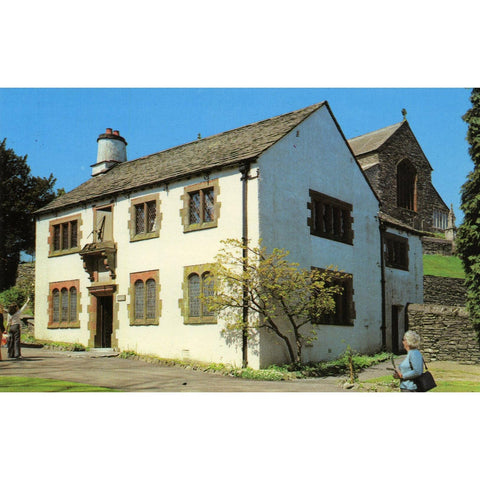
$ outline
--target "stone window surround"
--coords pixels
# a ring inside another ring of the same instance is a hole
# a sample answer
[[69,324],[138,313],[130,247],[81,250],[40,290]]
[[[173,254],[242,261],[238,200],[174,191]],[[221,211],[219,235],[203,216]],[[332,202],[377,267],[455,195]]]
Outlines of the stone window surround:
[[[159,325],[159,320],[161,316],[162,302],[160,299],[160,293],[159,270],[153,270],[142,272],[130,273],[130,285],[128,291],[130,299],[130,303],[128,306],[130,326],[136,326]],[[135,283],[140,279],[145,285],[148,279],[153,279],[156,284],[156,314],[154,319],[148,319],[144,318],[140,319],[135,319]]]
[[[311,189],[309,191],[310,202],[307,203],[307,209],[310,210],[310,215],[307,219],[307,224],[310,228],[311,235],[351,245],[353,245],[354,233],[352,226],[354,220],[352,216],[353,206],[349,203],[343,201]],[[315,205],[316,201],[320,201],[338,209],[344,214],[348,214],[347,232],[346,237],[342,238],[338,236],[319,231],[315,225]]]
[[[48,257],[53,257],[77,253],[81,250],[80,244],[82,235],[81,232],[81,224],[82,226],[81,214],[76,214],[65,217],[56,219],[49,222],[49,234],[48,239],[49,253]],[[77,222],[77,246],[73,248],[64,249],[58,250],[54,250],[54,226],[73,222],[75,221]]]
[[[184,192],[181,198],[183,202],[183,207],[180,211],[181,222],[184,227],[184,233],[218,227],[218,220],[220,216],[221,201],[219,203],[217,198],[220,193],[219,180],[217,177],[216,179],[212,179],[185,187],[184,188]],[[209,188],[213,188],[214,194],[214,220],[210,222],[205,222],[194,224],[190,224],[189,217],[190,217],[189,212],[190,194],[202,190]]]
[[[68,281],[53,282],[49,283],[48,310],[48,322],[47,329],[80,328],[79,314],[81,313],[81,303],[80,280],[70,280]],[[66,288],[69,293],[68,298],[70,307],[70,290],[72,287],[76,287],[77,297],[77,309],[76,314],[77,320],[73,322],[66,320],[68,321],[53,322],[53,293],[55,289],[61,292],[62,289]]]
[[[162,219],[162,215],[160,211],[161,202],[159,193],[156,193],[136,198],[131,200],[129,210],[129,216],[128,227],[130,235],[130,241],[133,242],[154,238],[158,238],[160,235],[160,228]],[[145,204],[152,201],[156,201],[156,220],[155,231],[143,233],[136,234],[136,218],[135,207],[140,204]]]
[[[384,232],[384,251],[385,265],[386,267],[409,271],[409,258],[408,254],[409,250],[409,243],[408,238],[388,232]],[[404,257],[404,262],[400,263],[399,262],[395,262],[388,257],[387,252],[387,242],[392,242],[405,248]]]
[[[343,297],[346,293],[347,297],[346,301],[347,303],[347,318],[344,317],[342,321],[337,321],[337,312],[333,313],[334,321],[324,320],[312,320],[312,325],[322,325],[346,327],[350,327],[354,326],[354,321],[356,317],[354,298],[353,275],[349,273],[341,272],[341,274],[345,276],[345,278],[332,280],[341,283],[344,289],[341,295]],[[327,270],[317,267],[312,267],[312,269],[324,272],[329,270]],[[332,271],[333,277],[336,273]]]
[[[188,284],[189,277],[193,274],[197,274],[201,280],[205,274],[205,273],[210,272],[212,268],[212,264],[199,264],[201,265],[184,266],[184,276],[182,286],[183,298],[179,300],[179,304],[185,325],[210,324],[217,324],[217,317],[213,314],[206,316],[201,315],[198,317],[189,317],[189,299]],[[204,291],[202,281],[200,284],[200,292]]]

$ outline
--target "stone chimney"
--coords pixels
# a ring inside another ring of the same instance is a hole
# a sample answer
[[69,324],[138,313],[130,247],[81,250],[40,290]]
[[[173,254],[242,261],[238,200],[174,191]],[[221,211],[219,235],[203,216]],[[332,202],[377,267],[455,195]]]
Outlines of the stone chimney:
[[111,128],[107,128],[105,134],[100,134],[97,140],[98,146],[97,160],[95,164],[91,165],[92,169],[92,176],[94,176],[105,173],[115,165],[127,161],[126,148],[127,143],[123,137],[121,137],[118,130],[111,131],[113,130]]

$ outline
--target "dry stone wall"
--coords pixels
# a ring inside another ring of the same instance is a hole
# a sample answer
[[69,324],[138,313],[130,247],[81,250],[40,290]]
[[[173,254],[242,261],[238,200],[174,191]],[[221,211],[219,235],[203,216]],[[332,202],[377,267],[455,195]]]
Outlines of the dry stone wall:
[[428,305],[410,304],[407,309],[408,321],[408,328],[417,332],[422,338],[422,345],[421,349],[426,361],[457,361],[464,364],[473,364],[480,363],[480,347],[478,338],[465,308],[439,305]]
[[452,241],[440,238],[430,237],[422,237],[423,253],[426,255],[437,255],[452,256],[454,249],[454,245]]
[[448,306],[466,306],[467,295],[466,288],[464,284],[464,279],[457,278],[443,277],[425,275],[423,280],[424,292],[424,304],[436,304]]

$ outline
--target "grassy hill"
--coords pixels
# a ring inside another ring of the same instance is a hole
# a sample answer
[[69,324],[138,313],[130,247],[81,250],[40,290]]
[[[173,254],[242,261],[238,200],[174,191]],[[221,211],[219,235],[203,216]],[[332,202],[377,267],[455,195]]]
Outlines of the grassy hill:
[[424,275],[459,278],[465,278],[465,275],[461,261],[458,257],[454,256],[432,255],[424,255],[423,258]]

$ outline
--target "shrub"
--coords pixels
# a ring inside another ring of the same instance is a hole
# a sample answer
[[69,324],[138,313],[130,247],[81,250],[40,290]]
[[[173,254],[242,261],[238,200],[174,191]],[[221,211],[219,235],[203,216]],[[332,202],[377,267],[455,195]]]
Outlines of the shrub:
[[7,290],[3,291],[0,295],[0,305],[8,312],[9,307],[13,305],[17,305],[20,309],[27,299],[27,293],[24,289],[14,286]]

